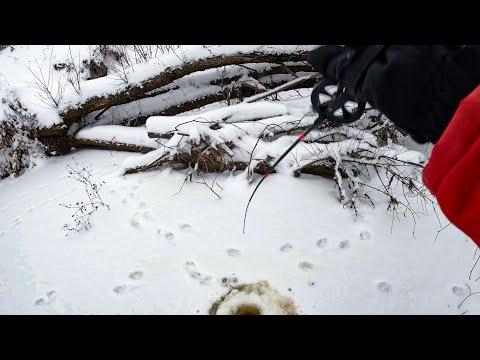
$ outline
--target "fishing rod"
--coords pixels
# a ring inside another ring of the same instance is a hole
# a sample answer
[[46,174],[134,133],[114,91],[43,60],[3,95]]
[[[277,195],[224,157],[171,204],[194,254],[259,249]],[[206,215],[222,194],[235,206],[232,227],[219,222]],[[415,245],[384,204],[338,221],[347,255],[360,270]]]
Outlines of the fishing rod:
[[[319,115],[312,125],[303,133],[298,137],[294,143],[283,153],[263,176],[255,188],[248,201],[244,216],[243,233],[245,233],[245,228],[248,209],[255,193],[263,182],[274,170],[277,165],[315,128],[321,125],[325,122],[329,122],[333,124],[344,124],[353,122],[359,119],[362,115],[366,106],[366,102],[355,98],[355,96],[344,87],[323,77],[315,85],[311,95],[312,107]],[[321,98],[327,100],[322,103]]]

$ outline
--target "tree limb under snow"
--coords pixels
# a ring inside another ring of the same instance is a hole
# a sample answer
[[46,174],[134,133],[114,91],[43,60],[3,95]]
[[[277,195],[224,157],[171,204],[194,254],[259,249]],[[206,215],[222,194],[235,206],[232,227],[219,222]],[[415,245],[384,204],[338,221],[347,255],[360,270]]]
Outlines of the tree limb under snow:
[[299,51],[291,53],[282,53],[272,54],[259,52],[255,52],[244,54],[238,54],[227,56],[216,56],[209,58],[205,58],[197,61],[184,63],[173,68],[167,68],[157,75],[142,81],[138,84],[128,86],[120,91],[100,96],[95,96],[86,99],[79,103],[69,106],[61,112],[61,116],[66,125],[70,125],[82,116],[88,113],[108,107],[119,105],[134,101],[147,96],[149,92],[163,86],[192,73],[212,68],[216,68],[229,65],[234,65],[250,63],[280,63],[290,61],[306,61],[307,51]]

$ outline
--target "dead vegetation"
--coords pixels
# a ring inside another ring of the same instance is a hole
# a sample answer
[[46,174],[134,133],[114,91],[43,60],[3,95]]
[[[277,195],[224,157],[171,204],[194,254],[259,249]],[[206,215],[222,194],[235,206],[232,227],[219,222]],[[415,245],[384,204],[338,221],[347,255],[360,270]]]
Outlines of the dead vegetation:
[[[105,95],[87,97],[79,103],[71,104],[60,112],[63,123],[52,127],[32,130],[29,139],[38,139],[48,155],[66,154],[74,147],[89,147],[113,150],[139,152],[147,155],[154,151],[158,152],[158,157],[124,169],[126,174],[169,166],[186,172],[186,181],[210,172],[246,171],[249,180],[253,180],[253,174],[263,174],[269,170],[278,155],[270,155],[263,150],[273,142],[297,137],[309,124],[299,117],[291,117],[280,123],[270,123],[268,117],[251,118],[248,122],[258,124],[262,131],[255,130],[256,144],[245,144],[241,139],[252,134],[245,121],[235,122],[226,119],[201,125],[204,132],[198,137],[191,137],[188,126],[175,127],[160,133],[146,129],[150,138],[157,139],[157,146],[141,146],[137,144],[118,141],[113,135],[107,139],[87,139],[76,135],[82,128],[110,124],[123,125],[127,128],[144,126],[148,118],[154,116],[173,116],[219,102],[225,106],[267,100],[274,101],[285,83],[295,79],[300,80],[290,84],[289,90],[311,88],[317,78],[306,61],[307,52],[303,51],[268,53],[256,52],[219,56],[210,51],[211,55],[194,61],[188,60],[177,46],[158,46],[116,45],[91,48],[91,58],[79,64],[71,50],[67,63],[47,64],[32,63],[29,69],[35,80],[33,86],[39,90],[41,100],[46,107],[59,108],[65,86],[71,87],[77,94],[81,94],[84,80],[108,76],[119,77],[124,83],[119,89]],[[357,216],[361,215],[359,201],[375,205],[372,192],[388,198],[388,208],[396,217],[409,213],[415,218],[417,214],[409,202],[411,197],[419,198],[426,204],[433,204],[419,179],[422,163],[402,160],[402,147],[396,145],[403,136],[384,116],[372,111],[361,122],[341,127],[323,127],[307,138],[299,149],[304,154],[298,158],[295,151],[285,162],[293,175],[310,174],[333,179],[341,204],[352,209]],[[128,80],[131,69],[136,65],[154,61],[163,53],[171,53],[182,61],[178,65],[164,68],[160,73],[145,77],[142,81],[130,84]],[[23,157],[22,150],[18,150],[13,157]],[[378,178],[382,181],[375,185],[370,181]],[[3,172],[8,174],[17,171],[9,168]],[[14,131],[4,125],[4,133]],[[7,147],[4,134],[2,147]],[[226,133],[237,134],[230,138]]]

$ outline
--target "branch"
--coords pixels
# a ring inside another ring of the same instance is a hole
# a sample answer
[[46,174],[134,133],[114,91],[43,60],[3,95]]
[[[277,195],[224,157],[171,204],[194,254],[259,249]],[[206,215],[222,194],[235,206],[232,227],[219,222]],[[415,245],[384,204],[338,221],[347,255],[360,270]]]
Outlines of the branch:
[[85,114],[108,107],[124,104],[145,97],[147,93],[155,89],[168,84],[187,75],[212,68],[216,68],[229,65],[235,65],[247,63],[276,63],[288,61],[305,61],[307,56],[307,52],[302,51],[294,53],[279,54],[275,55],[264,53],[255,52],[247,54],[239,54],[228,56],[217,56],[183,64],[174,68],[167,68],[163,72],[144,81],[137,85],[131,85],[117,93],[103,96],[95,96],[88,99],[81,103],[70,106],[61,113],[61,117],[68,126]]

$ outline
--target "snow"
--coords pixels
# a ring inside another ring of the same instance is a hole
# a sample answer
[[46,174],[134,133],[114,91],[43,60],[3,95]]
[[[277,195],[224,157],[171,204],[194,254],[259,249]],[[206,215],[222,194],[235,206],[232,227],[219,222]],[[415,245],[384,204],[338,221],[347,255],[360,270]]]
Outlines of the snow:
[[104,125],[102,126],[98,126],[86,128],[79,131],[75,136],[77,139],[96,140],[106,142],[112,142],[138,146],[141,147],[148,146],[146,147],[156,148],[160,145],[153,139],[148,137],[147,131],[145,127],[129,127],[114,125]]
[[275,92],[278,92],[285,89],[286,88],[302,82],[308,79],[312,78],[312,74],[308,75],[302,76],[289,83],[272,90],[264,92],[266,93],[261,93],[250,97],[244,100],[243,102],[248,103],[253,102],[257,100],[272,94]]
[[153,78],[168,69],[172,70],[181,66],[185,63],[194,62],[203,59],[215,56],[228,56],[238,54],[244,54],[254,52],[261,52],[265,54],[278,54],[285,51],[298,52],[311,50],[315,46],[281,45],[276,46],[268,45],[213,45],[209,46],[197,45],[183,46],[179,49],[171,53],[162,54],[162,56],[156,57],[145,63],[137,64],[133,65],[127,75],[128,82],[123,82],[119,79],[112,77],[105,77],[88,81],[82,88],[82,94],[70,93],[70,96],[66,96],[59,109],[61,111],[77,107],[82,103],[93,97],[102,96],[119,93],[130,86],[137,86],[147,79]]
[[148,132],[155,133],[166,133],[174,129],[182,124],[186,124],[194,122],[209,124],[217,122],[225,122],[230,123],[244,121],[250,121],[263,118],[280,116],[288,114],[288,109],[285,105],[273,102],[261,102],[263,103],[245,104],[239,104],[209,111],[200,115],[180,116],[169,117],[165,116],[158,116],[148,117],[146,125]]
[[[414,235],[411,217],[392,220],[392,214],[386,211],[386,203],[378,202],[375,209],[364,206],[361,217],[356,219],[339,203],[331,181],[313,176],[293,177],[281,174],[271,175],[257,193],[250,207],[246,232],[242,233],[243,211],[254,184],[248,185],[243,174],[219,176],[216,181],[224,189],[216,188],[222,199],[218,198],[202,184],[186,183],[179,194],[185,175],[181,172],[166,170],[120,176],[116,173],[123,160],[133,155],[114,151],[80,150],[70,155],[49,159],[20,177],[0,181],[0,314],[207,314],[212,304],[229,291],[222,284],[222,279],[236,277],[239,284],[268,281],[272,288],[293,301],[300,314],[460,314],[468,310],[467,315],[480,313],[479,295],[472,295],[458,308],[468,294],[468,284],[473,292],[478,291],[479,267],[471,270],[476,260],[474,244],[451,225],[435,238],[441,227],[431,210],[418,218]],[[65,166],[73,163],[72,156],[77,162],[92,166],[95,180],[103,179],[102,197],[112,208],[93,214],[91,230],[66,235],[61,226],[69,221],[71,212],[57,204],[77,201],[86,196],[81,185],[67,178]],[[204,178],[210,185],[217,175],[211,173]],[[229,256],[227,249],[238,249],[239,256]],[[302,262],[313,264],[311,269],[300,268]],[[442,225],[448,224],[440,213]]]
[[[53,94],[56,94],[59,84],[57,80],[58,76],[63,75],[54,71],[49,72],[49,67],[56,63],[64,63],[68,61],[71,49],[73,58],[76,63],[90,56],[90,48],[87,46],[49,45],[16,45],[12,48],[7,48],[0,52],[0,76],[3,80],[3,86],[13,91],[21,100],[22,105],[26,107],[30,112],[36,114],[41,127],[50,127],[54,125],[63,123],[58,113],[57,109],[50,107],[39,98],[39,91],[30,84],[35,82],[33,74],[27,69],[29,68],[38,75],[42,74],[46,80],[50,79],[50,87]],[[65,96],[72,90],[67,87]],[[0,122],[2,119],[3,111],[0,111]]]
[[[285,131],[311,125],[317,117],[311,111],[309,96],[300,99],[285,101],[264,101],[257,103],[242,103],[184,116],[155,116],[147,119],[146,127],[149,133],[174,135],[171,139],[164,144],[167,150],[161,151],[161,155],[171,156],[180,151],[190,152],[191,145],[197,144],[203,139],[207,139],[210,144],[221,147],[231,155],[233,160],[251,164],[252,168],[263,159],[278,158],[299,135],[286,135],[276,138],[273,131]],[[421,165],[425,160],[425,155],[415,150],[409,150],[402,146],[393,144],[378,148],[376,138],[372,133],[350,126],[344,126],[338,129],[325,131],[314,130],[306,139],[310,141],[344,133],[346,139],[339,139],[332,143],[302,143],[293,150],[277,168],[278,171],[290,174],[303,167],[328,158],[339,159],[360,150],[369,151],[374,158],[363,162],[372,163],[382,157],[388,157]],[[147,160],[141,158],[127,159],[130,165],[141,160],[143,165],[153,162],[152,154],[144,155]],[[228,149],[227,143],[235,144],[235,149]],[[217,124],[219,128],[212,129],[212,124]],[[254,149],[254,154],[250,155],[249,149]],[[127,163],[122,168],[127,169]]]
[[[72,62],[79,67],[83,61],[92,59],[97,45],[81,46],[57,45],[16,45],[0,51],[0,88],[8,88],[16,93],[21,100],[23,105],[32,113],[37,115],[37,119],[41,128],[62,124],[62,120],[59,114],[67,109],[76,108],[81,104],[92,98],[110,95],[123,91],[128,87],[140,85],[144,81],[160,74],[168,68],[174,69],[179,67],[186,62],[192,62],[214,56],[225,56],[255,52],[261,52],[265,54],[277,54],[284,51],[296,52],[303,51],[308,51],[316,47],[311,45],[198,45],[184,46],[172,52],[160,53],[145,63],[133,64],[127,71],[127,83],[110,71],[108,76],[86,81],[81,73],[80,93],[76,92],[70,84],[66,83],[66,70],[57,71],[52,69],[53,64]],[[32,86],[36,82],[33,75],[28,68],[38,75],[43,75],[49,85],[50,90],[54,95],[60,92],[58,108],[45,103],[41,98],[42,92]],[[251,69],[259,68],[258,64],[248,64]],[[59,90],[64,82],[65,88],[63,93]],[[186,80],[180,79],[175,85],[180,84]],[[240,70],[236,72],[245,73],[246,69]],[[4,112],[0,111],[0,122]],[[209,71],[202,75],[207,78]],[[294,62],[288,62],[292,65],[299,64]],[[194,78],[196,74],[192,74],[189,78]],[[1,111],[4,104],[0,104]]]
[[[176,116],[151,116],[144,127],[126,128],[117,125],[125,120],[161,111],[173,104],[217,93],[222,90],[221,86],[201,87],[211,81],[217,70],[206,70],[175,81],[163,88],[171,91],[109,109],[94,127],[86,127],[75,134],[76,138],[151,147],[156,149],[146,154],[80,149],[63,156],[36,159],[36,164],[19,177],[0,180],[0,314],[208,314],[213,305],[224,297],[216,314],[235,313],[242,305],[254,305],[266,314],[285,313],[277,305],[291,301],[297,314],[480,314],[480,251],[437,210],[413,197],[408,198],[415,213],[396,213],[388,209],[388,199],[380,193],[368,192],[376,207],[365,201],[358,201],[359,217],[340,202],[338,192],[331,180],[303,174],[296,179],[291,172],[319,159],[330,157],[347,159],[352,151],[369,150],[373,162],[385,157],[421,164],[427,161],[432,146],[421,146],[404,138],[403,146],[393,143],[379,148],[376,137],[359,127],[343,126],[334,132],[315,130],[280,163],[277,173],[269,176],[252,200],[243,234],[243,217],[247,202],[260,176],[243,171],[208,174],[185,181],[189,172],[166,169],[124,175],[127,169],[147,165],[160,158],[191,149],[192,144],[208,137],[213,146],[235,145],[234,149],[224,148],[235,161],[251,162],[252,167],[269,156],[277,158],[299,135],[276,136],[273,131],[308,126],[317,118],[310,106],[310,88],[278,93],[279,101],[245,102],[227,107],[223,101]],[[106,77],[82,82],[80,95],[68,86],[58,109],[46,108],[38,98],[38,92],[29,85],[33,76],[25,67],[38,61],[46,70],[46,64],[68,61],[69,46],[16,46],[0,51],[0,95],[6,99],[18,97],[29,113],[35,114],[41,128],[61,123],[57,111],[76,106],[90,98],[124,90],[127,85],[111,74]],[[310,50],[313,46],[229,45],[196,46],[185,46],[173,53],[162,54],[146,63],[133,65],[127,74],[130,86],[183,63],[208,57],[256,51],[267,52]],[[91,229],[75,232],[64,231],[64,225],[72,222],[72,210],[60,205],[85,201],[87,197],[84,186],[68,177],[66,166],[74,166],[75,162],[93,168],[93,182],[104,182],[99,194],[111,210],[102,207],[91,216]],[[92,49],[86,46],[72,46],[74,62],[90,58]],[[244,68],[228,67],[229,75],[242,76],[241,81],[251,81]],[[150,139],[147,132],[174,134],[170,139]],[[307,141],[337,136],[335,143],[324,144]],[[247,285],[258,284],[260,292],[238,290]],[[98,111],[85,116],[85,123],[91,125]],[[381,188],[380,179],[372,177],[368,185]],[[0,121],[8,108],[8,104],[0,103]],[[212,122],[220,126],[216,129],[210,128]],[[412,171],[407,164],[401,171]],[[249,64],[255,70],[260,64]]]
[[118,173],[122,175],[125,174],[128,169],[137,168],[143,167],[148,165],[168,153],[163,147],[159,149],[155,150],[143,155],[139,156],[134,156],[128,157],[124,159]]
[[250,285],[244,288],[235,288],[220,302],[218,307],[214,313],[216,315],[233,315],[244,312],[259,315],[296,315],[295,307],[291,299],[281,295],[270,287],[268,282],[263,281],[258,283]]
[[[248,70],[242,67],[234,66],[228,66],[221,69],[207,69],[209,70],[194,73],[187,77],[173,81],[172,83],[161,88],[162,93],[157,95],[158,90],[149,93],[150,97],[140,99],[134,102],[112,107],[102,114],[101,118],[97,121],[95,118],[101,110],[86,115],[86,123],[94,123],[99,125],[110,124],[119,124],[136,119],[143,116],[152,116],[172,107],[187,103],[208,96],[221,94],[225,88],[220,85],[210,85],[213,79],[222,80],[223,75],[227,73],[229,78],[236,76],[242,76],[235,84],[253,82],[247,75]],[[248,68],[257,69],[261,66],[266,70],[270,68],[272,64],[248,64]],[[288,80],[292,79],[293,75],[287,75]],[[255,79],[257,86],[262,87]],[[232,99],[233,103],[237,99]],[[231,85],[225,85],[226,88]]]

